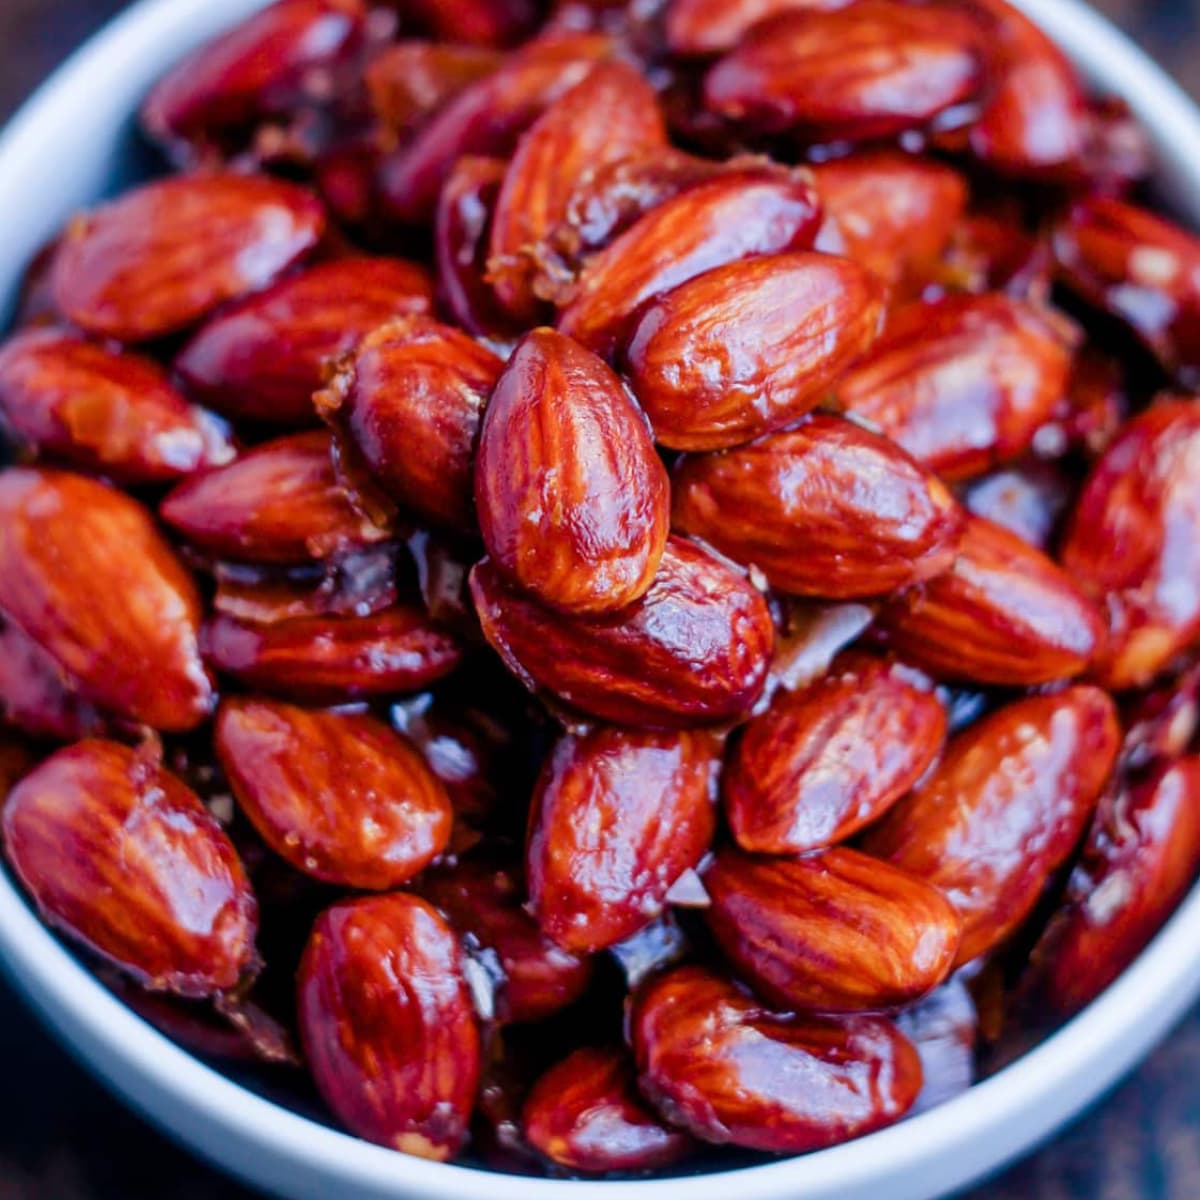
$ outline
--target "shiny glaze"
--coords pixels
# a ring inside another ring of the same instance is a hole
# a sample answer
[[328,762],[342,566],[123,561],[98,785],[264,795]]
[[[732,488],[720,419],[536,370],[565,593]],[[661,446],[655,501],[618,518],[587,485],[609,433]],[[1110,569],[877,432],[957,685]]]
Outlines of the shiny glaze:
[[10,468],[0,473],[0,612],[42,647],[78,693],[110,712],[163,730],[180,731],[198,726],[211,710],[215,697],[198,652],[200,604],[194,583],[154,525],[149,513],[130,497],[78,475],[46,469]]
[[321,559],[382,540],[388,535],[357,512],[334,474],[330,434],[314,431],[282,437],[260,445],[233,463],[179,484],[163,501],[159,509],[162,519],[196,547],[218,557],[272,564],[298,564]]
[[719,767],[720,743],[707,732],[653,733],[600,728],[582,735],[564,734],[545,763],[531,806],[526,858],[530,909],[544,931],[560,945],[577,952],[606,948],[637,932],[661,913],[669,888],[687,870],[695,866],[710,846],[716,823],[716,780]]
[[531,31],[539,15],[539,10],[532,0],[408,0],[404,7],[404,16],[413,18],[421,29],[437,38],[464,45],[496,47],[509,44]]
[[47,922],[125,971],[147,987],[199,998],[230,988],[254,965],[257,903],[232,844],[197,796],[148,754],[108,741],[87,739],[55,753],[27,775],[10,792],[0,820],[6,858]]
[[544,604],[567,613],[594,614],[622,609],[647,593],[662,559],[669,526],[669,485],[666,471],[655,451],[645,419],[615,374],[602,360],[560,333],[544,327],[525,335],[501,372],[483,417],[474,469],[475,501],[482,537],[492,562],[523,590]]
[[963,935],[956,962],[968,962],[1003,942],[1030,913],[1048,879],[1073,851],[1112,769],[1120,738],[1112,700],[1097,688],[1077,686],[1052,695],[1033,696],[1010,702],[954,737],[941,763],[922,786],[896,805],[866,837],[863,848],[940,888],[963,918]]
[[1078,498],[1059,554],[1066,572],[1108,612],[1109,648],[1096,667],[1096,676],[1108,686],[1119,689],[1148,683],[1200,634],[1200,409],[1193,399],[1166,397],[1126,423],[1094,466]]
[[433,303],[433,280],[422,267],[398,259],[351,257],[318,264],[226,309],[208,321],[191,339],[175,359],[174,367],[190,394],[231,417],[286,426],[303,426],[317,423],[312,397],[322,384],[327,361],[354,350],[363,336],[390,318],[407,313],[429,313]]
[[640,153],[662,151],[666,144],[666,132],[654,90],[638,70],[623,61],[601,63],[545,111],[519,141],[498,194],[489,242],[488,277],[503,308],[514,318],[536,323],[542,307],[534,290],[535,275],[549,234],[563,222],[572,196],[581,180],[606,165]]
[[634,1065],[628,1050],[621,1046],[583,1047],[575,1050],[543,1074],[532,1088],[522,1110],[522,1131],[525,1139],[551,1162],[581,1172],[641,1171],[668,1166],[679,1161],[696,1148],[691,1136],[664,1123],[638,1092]]
[[312,711],[265,699],[235,697],[224,700],[216,718],[215,749],[240,807],[270,847],[298,871],[340,886],[380,891],[403,884],[430,863],[445,846],[450,836],[451,810],[448,796],[417,750],[408,741],[372,717],[355,713]]
[[914,785],[940,752],[946,731],[946,711],[921,675],[890,662],[851,652],[835,661],[827,672],[798,690],[779,689],[768,708],[745,724],[728,759],[722,782],[726,818],[735,839],[745,851],[773,854],[798,853],[845,840],[877,818]]
[[1003,527],[1037,549],[1047,553],[1051,551],[1060,522],[1074,497],[1076,480],[1056,463],[1030,459],[1010,467],[1000,469],[974,480],[962,496],[964,506],[972,513]]
[[235,452],[222,425],[185,401],[156,362],[131,353],[119,353],[63,330],[37,329],[21,332],[0,345],[0,425],[14,441],[54,457],[127,483],[169,480],[230,461]]
[[935,887],[879,860],[844,847],[834,847],[796,858],[759,857],[725,846],[702,876],[711,903],[704,911],[705,922],[737,975],[767,1001],[787,1010],[832,1013],[875,1012],[901,1008],[918,1000],[946,979],[953,964],[960,936],[960,921],[954,909]]
[[1115,789],[1102,800],[1080,860],[1069,881],[1064,905],[1053,919],[1033,957],[1034,969],[1041,974],[1039,999],[1060,1015],[1069,1015],[1092,1001],[1128,967],[1180,902],[1200,869],[1200,758],[1191,756],[1160,764],[1148,777]]
[[825,398],[829,386],[875,339],[882,312],[882,286],[865,270],[847,259],[814,252],[755,257],[712,269],[662,295],[647,307],[634,327],[623,356],[633,390],[650,419],[658,443],[678,450],[706,450],[736,445],[795,421]]
[[977,683],[1029,686],[1074,677],[1085,671],[1106,642],[1103,615],[1073,583],[1074,572],[1065,572],[1043,553],[1017,535],[987,519],[972,515],[968,519],[954,564],[948,572],[886,602],[879,612],[876,625],[885,632],[888,643],[909,661],[940,677]]
[[923,1084],[911,1111],[911,1115],[927,1111],[968,1089],[976,1079],[975,1049],[978,1038],[979,1019],[972,996],[962,978],[955,976],[916,1004],[896,1016],[896,1025],[916,1048],[922,1064]]
[[484,46],[438,43],[422,40],[403,40],[385,48],[368,62],[364,74],[373,112],[386,127],[398,133],[411,132],[465,88],[495,71],[504,59],[496,50]]
[[453,671],[463,659],[463,649],[460,641],[431,621],[417,606],[396,606],[368,616],[325,616],[303,617],[266,624],[239,621],[219,614],[209,619],[201,631],[201,649],[206,662],[216,671],[232,676],[254,689],[308,702],[337,703],[367,697],[416,691]]
[[299,1027],[308,1063],[320,1093],[342,1122],[359,1136],[410,1154],[443,1161],[457,1151],[464,1140],[480,1074],[480,1038],[461,966],[461,952],[452,931],[427,903],[409,894],[397,893],[339,903],[322,914],[315,924],[300,965],[297,1002]]
[[815,237],[819,215],[818,202],[806,172],[799,170],[784,174],[764,166],[726,174],[696,185],[660,203],[588,261],[569,300],[559,313],[558,329],[604,357],[610,355],[631,327],[633,315],[646,301],[713,268],[751,256],[807,248]]
[[793,131],[817,140],[863,140],[886,137],[922,125],[948,107],[971,97],[979,84],[979,64],[969,41],[963,37],[963,17],[951,10],[922,8],[892,0],[861,0],[843,9],[786,12],[759,23],[706,74],[702,98],[708,110],[763,134]]
[[495,994],[495,1018],[502,1023],[541,1021],[573,1003],[583,995],[591,981],[593,963],[585,957],[563,949],[545,935],[525,907],[526,888],[520,868],[486,858],[472,857],[428,873],[419,884],[422,896],[440,910],[455,930],[467,939],[467,945],[486,959],[493,956],[501,971]]
[[473,461],[483,410],[504,363],[497,355],[459,330],[422,315],[390,322],[369,334],[315,402],[324,417],[351,446],[375,484],[395,503],[440,527],[465,531],[474,530]]
[[750,998],[732,983],[701,967],[687,966],[657,977],[636,997],[630,1026],[641,1090],[669,1120],[705,1140],[776,1152],[802,1153],[856,1137],[894,1122],[910,1108],[921,1086],[921,1067],[916,1051],[889,1020],[870,1016],[836,1020],[776,1013]]
[[786,592],[837,598],[880,595],[938,574],[951,566],[964,515],[942,482],[890,441],[841,417],[816,413],[795,429],[767,436],[733,451],[685,458],[676,469],[673,481],[673,527],[706,541],[736,561],[756,565],[774,587]]
[[837,397],[845,407],[873,423],[922,463],[949,481],[968,478],[1023,454],[1066,390],[1071,364],[1071,343],[1047,311],[996,292],[978,296],[948,296],[934,302],[909,305],[893,315],[879,341],[837,384]]
[[842,8],[848,0],[671,0],[666,9],[665,34],[668,47],[676,54],[701,56],[727,51],[736,47],[753,27],[767,18],[782,12]]
[[303,188],[264,177],[216,173],[163,179],[145,184],[84,215],[68,229],[55,262],[54,293],[59,308],[70,320],[90,333],[129,342],[162,336],[192,325],[222,303],[261,288],[316,245],[324,230],[324,215],[318,201]]
[[581,711],[614,723],[668,728],[726,720],[747,711],[762,691],[775,638],[767,603],[741,574],[682,538],[670,538],[653,585],[644,597],[620,613],[588,618],[561,616],[507,586],[494,566],[485,560],[471,572],[471,591],[484,634],[508,666],[528,686],[542,688]]

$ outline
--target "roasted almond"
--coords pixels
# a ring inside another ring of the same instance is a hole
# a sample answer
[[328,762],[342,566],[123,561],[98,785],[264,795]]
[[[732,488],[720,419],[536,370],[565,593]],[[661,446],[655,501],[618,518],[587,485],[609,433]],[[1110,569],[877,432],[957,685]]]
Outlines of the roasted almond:
[[635,325],[623,355],[633,390],[651,422],[657,442],[676,450],[705,450],[733,446],[793,422],[825,398],[831,383],[875,339],[882,312],[882,287],[868,272],[847,259],[819,253],[793,253],[737,261],[701,274],[652,301]]
[[203,468],[224,464],[234,458],[234,450],[222,425],[184,400],[154,361],[131,353],[119,353],[65,331],[38,329],[22,332],[0,345],[0,424],[18,444],[128,483],[171,480]]
[[342,902],[324,912],[315,924],[300,965],[297,1004],[299,1027],[308,1063],[319,1091],[340,1120],[357,1135],[403,1152],[437,1160],[449,1158],[464,1142],[480,1074],[480,1038],[461,964],[461,952],[452,931],[426,902],[408,894],[397,893]]
[[965,517],[944,484],[888,439],[840,417],[816,413],[795,429],[767,436],[733,450],[685,458],[674,471],[673,528],[704,540],[736,561],[759,568],[773,586],[785,592],[839,598],[880,595],[940,574],[951,565]]
[[877,818],[916,783],[939,754],[946,732],[946,711],[923,677],[901,665],[851,652],[835,661],[827,673],[797,691],[779,689],[766,710],[752,718],[741,732],[723,775],[724,810],[735,840],[746,851],[773,854],[799,853],[845,840]]
[[476,508],[484,543],[494,565],[539,602],[563,612],[593,614],[622,609],[647,593],[662,559],[669,527],[669,485],[666,470],[656,454],[645,419],[612,370],[600,359],[564,335],[543,327],[524,336],[499,377],[483,417],[474,474]]
[[365,80],[374,113],[385,126],[397,133],[405,133],[415,128],[468,86],[494,72],[504,59],[502,55],[489,47],[407,39],[389,46],[372,58],[365,71]]
[[340,886],[382,891],[406,882],[431,862],[449,840],[452,813],[446,793],[415,747],[375,718],[355,713],[310,711],[276,701],[251,698],[226,699],[218,712],[215,736],[217,754],[240,807],[270,847],[298,871]]
[[198,997],[232,988],[255,963],[256,900],[232,844],[197,796],[150,755],[107,740],[84,740],[53,754],[12,788],[2,812],[3,844],[9,863],[48,923],[133,976],[145,987]]
[[211,319],[194,335],[175,360],[174,367],[190,394],[231,417],[288,426],[316,424],[312,395],[323,384],[325,363],[354,349],[365,335],[391,317],[409,313],[429,313],[433,303],[433,281],[422,267],[397,259],[351,257],[318,264],[226,309]]
[[763,689],[774,639],[771,617],[763,597],[737,571],[683,539],[670,538],[653,585],[646,595],[622,612],[589,618],[567,617],[541,605],[508,585],[494,566],[486,560],[471,572],[471,592],[484,634],[509,667],[529,688],[542,688],[578,710],[618,724],[666,728],[729,720],[748,711]]
[[265,286],[318,243],[324,229],[324,215],[318,201],[305,189],[261,175],[214,174],[167,178],[145,184],[78,218],[68,229],[55,262],[55,298],[64,315],[88,332],[126,342],[142,341],[175,332],[195,323],[222,303]]
[[636,996],[631,1019],[632,1042],[638,1067],[640,1089],[666,1119],[703,1139],[773,1152],[801,1153],[848,1140],[897,1121],[910,1108],[921,1086],[921,1066],[916,1050],[889,1020],[873,1016],[836,1020],[776,1013],[749,997],[730,982],[702,967],[686,966],[658,976]]
[[706,923],[737,973],[764,998],[784,1010],[835,1013],[872,1012],[902,1008],[922,998],[946,979],[954,962],[960,935],[959,916],[937,888],[885,863],[848,848],[834,847],[797,858],[759,858],[728,847],[720,850],[702,878],[710,903],[704,911]]
[[0,612],[40,646],[82,696],[115,715],[170,731],[188,730],[203,722],[214,704],[213,690],[197,650],[200,604],[192,580],[155,527],[149,513],[134,500],[102,484],[67,472],[11,467],[0,473]]
[[923,785],[897,804],[866,837],[863,848],[941,889],[963,918],[963,932],[956,963],[968,963],[1006,940],[1030,913],[1048,880],[1074,850],[1112,769],[1120,741],[1117,717],[1111,698],[1097,688],[1077,686],[1052,695],[1033,696],[1008,703],[953,738],[941,763]]
[[755,25],[778,13],[842,7],[849,0],[671,0],[666,10],[665,33],[668,46],[672,52],[682,55],[707,55],[732,50]]

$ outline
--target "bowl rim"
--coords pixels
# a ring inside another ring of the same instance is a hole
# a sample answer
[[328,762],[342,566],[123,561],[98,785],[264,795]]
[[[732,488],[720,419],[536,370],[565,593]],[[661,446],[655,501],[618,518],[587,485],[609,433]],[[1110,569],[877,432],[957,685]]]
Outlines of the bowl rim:
[[[891,1200],[925,1200],[977,1180],[1043,1140],[1113,1084],[1175,1023],[1200,990],[1200,885],[1196,886],[1139,958],[1087,1009],[1008,1066],[942,1105],[861,1139],[803,1156],[693,1176],[624,1180],[552,1180],[407,1157],[308,1119],[242,1087],[171,1042],[105,989],[43,926],[5,872],[0,869],[0,962],[16,986],[91,1070],[161,1128],[196,1151],[257,1186],[291,1196],[327,1196],[333,1187],[353,1188],[356,1196],[418,1200],[549,1200],[569,1193],[581,1200],[664,1200],[685,1186],[693,1200],[875,1199],[884,1186]],[[64,126],[93,78],[149,57],[159,72],[176,53],[263,4],[264,0],[140,0],[76,51],[27,100],[0,136],[0,196],[19,185],[22,166],[44,151],[49,133]],[[1159,149],[1158,179],[1192,220],[1200,223],[1200,110],[1138,47],[1080,0],[1017,0],[1091,77],[1128,102]],[[67,212],[47,205],[46,230],[60,223]]]

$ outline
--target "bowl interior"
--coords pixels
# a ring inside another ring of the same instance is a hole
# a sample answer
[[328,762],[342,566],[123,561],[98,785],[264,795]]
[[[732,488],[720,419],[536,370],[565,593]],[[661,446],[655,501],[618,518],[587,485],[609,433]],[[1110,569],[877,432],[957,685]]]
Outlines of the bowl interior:
[[[680,1180],[563,1182],[509,1176],[401,1156],[359,1141],[272,1103],[205,1066],[156,1032],[111,995],[41,926],[7,876],[0,870],[0,958],[17,985],[89,1066],[154,1121],[206,1156],[262,1187],[291,1197],[438,1198],[445,1200],[539,1200],[568,1193],[583,1200],[602,1193],[611,1200],[667,1200],[680,1189]],[[688,1178],[690,1200],[782,1200],[799,1196],[815,1200],[920,1200],[963,1185],[1032,1146],[1111,1085],[1174,1023],[1200,990],[1200,895],[1195,889],[1139,960],[1089,1009],[1016,1062],[935,1110],[850,1144],[795,1159]],[[24,265],[71,213],[161,167],[134,131],[131,115],[150,84],[180,54],[263,4],[263,0],[142,0],[80,51],[33,96],[0,140],[0,327],[6,323]],[[1157,158],[1156,186],[1166,205],[1200,225],[1200,112],[1139,50],[1078,0],[1017,0],[1062,45],[1100,89],[1124,97],[1151,135]]]

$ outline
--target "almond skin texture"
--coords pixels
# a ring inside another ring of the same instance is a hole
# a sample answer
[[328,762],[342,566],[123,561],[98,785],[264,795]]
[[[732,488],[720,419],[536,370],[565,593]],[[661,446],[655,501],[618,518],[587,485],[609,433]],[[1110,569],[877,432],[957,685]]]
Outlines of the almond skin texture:
[[953,11],[910,5],[891,0],[862,0],[841,10],[784,13],[758,25],[709,71],[703,83],[704,102],[711,112],[761,133],[795,131],[813,140],[879,140],[924,124],[943,110],[970,97],[979,83],[979,64],[965,32],[966,21]]
[[666,12],[665,30],[668,47],[676,54],[701,56],[727,51],[736,47],[753,27],[768,18],[782,12],[831,9],[842,7],[849,0],[671,0]]
[[84,740],[54,754],[17,783],[4,806],[2,824],[7,860],[35,901],[44,920],[133,976],[145,987],[197,998],[232,988],[253,964],[258,905],[232,844],[197,796],[146,754],[106,740]]
[[880,825],[868,832],[863,848],[939,888],[960,913],[964,930],[955,965],[971,961],[1003,942],[1029,914],[1048,880],[1073,851],[1112,769],[1121,737],[1112,700],[1098,688],[1077,686],[1052,695],[1034,696],[1011,702],[954,737],[941,763],[924,784],[891,809]]
[[624,338],[639,308],[647,301],[715,267],[750,256],[807,248],[815,236],[819,219],[818,203],[807,172],[799,170],[785,175],[764,168],[725,175],[696,185],[656,206],[589,261],[557,323],[560,331],[607,358]]
[[767,709],[746,724],[728,761],[723,780],[725,814],[735,839],[746,851],[771,854],[799,853],[843,841],[877,818],[914,785],[940,752],[946,731],[946,711],[922,676],[897,664],[851,652],[835,662],[826,674],[798,691],[778,690]]
[[356,49],[362,37],[365,12],[361,0],[279,0],[184,58],[161,78],[142,105],[141,122],[149,136],[165,143],[179,138],[202,140],[219,131],[242,127],[275,113],[283,113],[305,97],[305,76],[317,68],[328,67]]
[[482,859],[465,859],[448,868],[436,869],[425,876],[420,887],[422,895],[445,915],[450,924],[476,948],[494,955],[503,974],[496,991],[496,1016],[503,1023],[541,1021],[580,999],[592,979],[592,963],[584,957],[565,950],[546,937],[525,908],[525,886],[520,870]]
[[887,602],[876,619],[889,644],[906,660],[940,677],[974,683],[1028,686],[1070,678],[1083,672],[1104,644],[1105,632],[1101,613],[1072,582],[1072,576],[1017,535],[985,518],[969,516],[957,558],[949,571]]
[[234,458],[234,450],[219,422],[185,402],[155,362],[130,353],[118,353],[69,333],[48,328],[19,333],[0,346],[0,426],[18,443],[128,484],[176,479],[202,468],[222,465]]
[[685,458],[674,471],[672,527],[703,540],[736,561],[759,567],[774,588],[796,594],[843,598],[880,595],[940,574],[951,565],[964,520],[961,509],[941,482],[891,441],[839,417],[816,413],[794,430],[773,434],[731,451]]
[[216,752],[242,810],[272,849],[299,871],[329,883],[366,890],[386,890],[406,882],[429,864],[449,840],[452,815],[448,796],[416,748],[373,717],[343,712],[316,712],[273,701],[231,697],[219,709],[215,737]]
[[962,174],[939,162],[892,150],[867,150],[813,166],[812,170],[825,217],[815,245],[818,250],[845,256],[869,269],[893,289],[909,281],[938,260],[955,225],[963,213],[967,198],[967,184]]
[[857,1137],[898,1120],[911,1106],[923,1081],[920,1061],[911,1043],[886,1019],[868,1016],[838,1020],[776,1014],[727,981],[703,967],[686,966],[656,977],[636,998],[630,1023],[641,1091],[670,1122],[705,1140],[774,1152],[802,1153]]
[[513,316],[528,322],[535,320],[540,310],[533,288],[533,279],[548,233],[562,221],[572,195],[582,176],[608,163],[666,146],[666,132],[655,93],[640,71],[620,61],[600,64],[548,109],[520,139],[499,192],[491,232],[488,266],[489,279],[503,308]]
[[1071,347],[1044,310],[998,293],[977,296],[948,296],[932,303],[909,305],[894,315],[878,342],[837,384],[840,404],[869,421],[923,463],[947,480],[966,479],[1023,454],[1066,392],[1071,368]]
[[410,317],[393,322],[372,332],[316,401],[323,416],[352,447],[379,488],[400,506],[443,528],[472,532],[476,525],[473,491],[473,459],[483,410],[504,364],[498,356],[459,330],[426,317]]
[[356,511],[335,475],[331,457],[331,438],[327,432],[316,431],[279,438],[257,447],[232,464],[180,484],[161,502],[160,517],[197,548],[222,558],[274,564],[296,564],[319,560],[382,540],[388,535]]
[[955,910],[935,887],[883,862],[847,848],[835,847],[795,859],[755,857],[731,848],[722,849],[702,878],[711,903],[703,912],[710,931],[740,976],[768,1001],[790,1011],[853,1013],[898,1009],[917,1001],[946,979],[955,960],[961,924]]
[[368,616],[316,616],[263,624],[239,621],[223,615],[213,616],[202,629],[201,642],[204,658],[214,670],[234,677],[254,689],[310,703],[333,703],[416,691],[452,672],[462,660],[463,648],[456,638],[430,620],[419,606],[396,606]]
[[1033,956],[1035,970],[1041,969],[1039,998],[1060,1015],[1070,1015],[1092,1001],[1130,965],[1182,899],[1200,867],[1200,759],[1192,756],[1159,766],[1149,777],[1111,792],[1102,799],[1080,861],[1069,880],[1064,908],[1054,917]]
[[610,56],[613,44],[607,37],[591,34],[565,34],[537,38],[510,55],[499,69],[459,93],[424,126],[413,140],[384,162],[379,181],[387,212],[393,219],[412,224],[425,224],[433,217],[442,185],[461,156],[485,154],[504,159],[511,155],[521,134],[553,103],[586,77],[595,64]]
[[653,301],[638,321],[623,355],[632,388],[651,422],[657,442],[676,450],[708,450],[736,445],[795,421],[824,398],[830,383],[874,341],[882,311],[882,286],[864,269],[847,260],[826,254],[799,253],[762,257],[731,263],[698,276]]
[[385,126],[399,134],[412,130],[468,86],[494,72],[504,60],[501,54],[487,47],[451,44],[408,39],[387,47],[366,66],[365,79],[374,113]]
[[390,318],[407,313],[429,313],[433,302],[433,281],[422,267],[396,259],[354,257],[318,264],[230,307],[207,322],[191,339],[175,360],[175,368],[191,395],[234,418],[288,426],[316,424],[312,396],[322,385],[325,362],[355,349],[362,337]]
[[258,175],[213,174],[170,178],[146,184],[83,216],[69,227],[55,261],[54,294],[61,312],[87,332],[125,342],[143,341],[178,331],[198,321],[222,303],[261,288],[316,245],[324,230],[324,215],[318,201],[304,189]]
[[482,537],[493,563],[525,591],[544,604],[567,613],[596,614],[625,608],[647,592],[662,558],[669,527],[669,485],[666,470],[656,454],[645,419],[610,368],[590,352],[552,329],[537,329],[523,338],[500,375],[483,418],[475,467],[475,498]]
[[306,1057],[319,1091],[340,1120],[358,1136],[410,1154],[437,1160],[449,1159],[463,1144],[480,1074],[480,1037],[461,967],[461,952],[452,931],[427,903],[413,896],[398,893],[344,902],[327,910],[316,922],[301,961],[298,982],[298,1020]]
[[1100,681],[1117,690],[1148,683],[1200,635],[1200,539],[1197,534],[1200,505],[1200,410],[1190,398],[1163,398],[1124,426],[1094,467],[1079,496],[1060,551],[1065,573],[1108,611],[1109,645],[1094,671]]
[[735,570],[683,539],[670,538],[656,580],[644,597],[622,612],[593,618],[566,618],[513,590],[489,561],[471,571],[471,593],[485,636],[513,673],[529,687],[543,688],[578,710],[617,724],[669,728],[731,719],[749,710],[763,689],[775,637],[771,617],[763,597]]
[[716,778],[719,767],[719,743],[705,731],[654,734],[601,728],[581,736],[565,735],[557,744],[542,771],[531,810],[527,852],[527,872],[531,911],[545,932],[560,945],[572,951],[595,951],[620,942],[650,922],[661,912],[667,892],[682,873],[697,864],[710,845],[715,827]]
[[0,473],[0,611],[45,650],[82,696],[114,714],[167,731],[189,730],[202,722],[215,703],[211,684],[197,651],[200,605],[192,580],[155,527],[148,512],[130,498],[99,483],[66,472],[27,468],[10,468]]
[[580,1047],[543,1074],[530,1092],[522,1112],[522,1131],[527,1142],[553,1163],[580,1172],[641,1171],[673,1165],[696,1148],[689,1134],[662,1123],[638,1092],[634,1063],[625,1047]]

